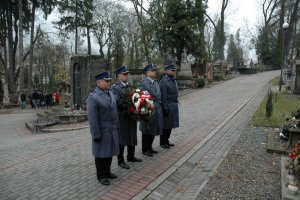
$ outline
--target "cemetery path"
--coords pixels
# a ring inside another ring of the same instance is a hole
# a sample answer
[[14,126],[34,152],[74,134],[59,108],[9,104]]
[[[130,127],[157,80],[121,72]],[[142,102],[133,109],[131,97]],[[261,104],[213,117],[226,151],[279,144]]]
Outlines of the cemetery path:
[[171,141],[177,145],[170,149],[166,150],[159,147],[159,138],[155,139],[154,148],[160,152],[152,158],[142,156],[140,143],[136,149],[136,156],[143,159],[143,163],[129,163],[131,169],[127,170],[121,168],[117,165],[116,158],[113,159],[112,172],[117,174],[118,178],[111,181],[111,185],[106,187],[96,181],[94,159],[91,154],[91,144],[89,130],[85,129],[66,132],[58,132],[46,134],[33,134],[25,129],[24,122],[35,115],[26,112],[0,115],[0,195],[0,199],[133,199],[195,199],[206,183],[210,175],[219,165],[250,119],[268,90],[267,82],[279,74],[279,71],[271,71],[254,75],[244,76],[226,81],[213,87],[195,91],[180,98],[180,128],[173,130]]

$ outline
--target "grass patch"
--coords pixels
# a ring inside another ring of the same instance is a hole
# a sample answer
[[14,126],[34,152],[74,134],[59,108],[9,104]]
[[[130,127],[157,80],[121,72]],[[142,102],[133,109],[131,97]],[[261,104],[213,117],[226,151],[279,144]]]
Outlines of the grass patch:
[[268,82],[271,83],[272,86],[278,86],[280,81],[280,76],[278,76],[273,79]]
[[251,120],[249,124],[251,125],[258,126],[279,127],[283,126],[282,125],[286,120],[286,118],[291,116],[292,112],[296,112],[300,107],[300,97],[286,92],[273,92],[273,111],[272,116],[269,121],[266,117],[266,111],[267,95],[264,99],[259,108],[254,115]]

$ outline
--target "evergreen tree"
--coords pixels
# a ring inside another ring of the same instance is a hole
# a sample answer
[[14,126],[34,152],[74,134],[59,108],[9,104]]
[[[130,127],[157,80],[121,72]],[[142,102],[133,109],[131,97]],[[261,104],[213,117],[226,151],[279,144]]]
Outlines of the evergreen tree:
[[272,52],[274,45],[274,39],[272,39],[269,33],[270,32],[268,27],[262,27],[259,32],[258,39],[257,39],[255,44],[256,54],[258,55],[258,59],[262,60],[263,64],[266,65],[270,65],[273,63],[272,58]]
[[85,28],[86,32],[83,34],[87,36],[88,44],[88,52],[86,53],[90,54],[91,52],[90,35],[90,30],[93,25],[92,23],[93,11],[94,7],[93,6],[93,0],[70,0],[66,1],[59,1],[58,3],[59,7],[58,9],[62,16],[59,21],[58,21],[54,23],[60,26],[58,27],[63,27],[64,31],[71,32],[75,30],[75,54],[77,54],[78,44],[78,28]]
[[240,31],[240,29],[238,29],[235,35],[235,39],[234,36],[232,34],[230,35],[228,47],[227,52],[227,61],[232,63],[232,68],[236,70],[239,65],[239,63],[243,62],[243,50],[241,46]]
[[273,110],[273,102],[272,100],[273,96],[271,88],[268,93],[266,107],[266,117],[269,121],[272,116]]
[[[213,40],[213,44],[212,51],[213,61],[219,60],[223,60],[224,58],[224,53],[222,52],[224,48],[221,47],[224,46],[225,42],[226,42],[225,38],[224,45],[223,43],[221,39],[221,25],[221,21],[219,20],[216,26],[216,29],[214,33]],[[222,37],[226,38],[225,37],[225,33]]]
[[112,49],[113,47],[113,51],[112,54],[115,59],[114,58],[115,67],[118,67],[123,65],[124,57],[124,46],[122,36],[123,31],[120,27],[116,29],[114,39]]

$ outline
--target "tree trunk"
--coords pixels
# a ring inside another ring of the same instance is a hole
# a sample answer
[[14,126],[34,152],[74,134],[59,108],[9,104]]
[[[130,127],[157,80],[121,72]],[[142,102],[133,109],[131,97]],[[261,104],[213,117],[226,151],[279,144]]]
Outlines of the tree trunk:
[[[143,24],[142,7],[141,9],[141,12],[139,12],[138,5],[138,3],[134,1],[132,1],[134,5],[135,10],[137,15],[139,26],[140,24],[141,32],[141,39],[144,49],[144,55],[148,63],[152,62],[151,61],[149,55],[149,54],[146,38],[145,33],[145,29]],[[141,8],[142,6],[142,4],[141,6],[140,4]]]
[[76,9],[75,13],[76,11],[75,16],[75,27],[76,25],[75,30],[75,55],[77,55],[78,51],[77,53],[78,45],[78,27],[77,23],[78,19],[78,13],[77,0],[76,1],[76,6],[75,4],[76,8]]
[[14,91],[14,61],[13,44],[13,33],[12,26],[13,28],[12,10],[11,5],[9,5],[9,9],[7,11],[7,29],[8,33],[7,37],[8,41],[8,67],[9,75],[7,85],[8,83],[8,89],[10,93],[13,91]]
[[18,1],[19,5],[19,82],[18,86],[20,94],[22,94],[24,89],[24,70],[23,55],[24,51],[23,53],[23,9],[22,0],[20,0]]
[[275,69],[279,69],[284,66],[281,66],[282,64],[283,55],[282,57],[283,46],[282,44],[283,42],[283,34],[284,34],[282,26],[284,22],[284,16],[285,6],[285,2],[286,1],[282,0],[281,5],[281,10],[280,14],[279,27],[278,31],[277,40],[275,51],[274,58],[274,65]]
[[33,60],[33,52],[34,42],[33,44],[34,37],[34,33],[35,17],[35,13],[36,7],[35,3],[33,3],[32,8],[31,25],[30,42],[30,55],[29,59],[28,76],[28,94],[30,94],[32,90],[32,76]]
[[225,37],[224,25],[225,23],[225,11],[227,7],[228,3],[229,0],[223,0],[222,3],[221,13],[220,26],[221,24],[220,29],[220,52],[219,56],[220,54],[220,59],[223,60],[224,60],[224,53]]
[[87,35],[88,49],[88,55],[91,55],[91,47],[90,34],[90,29],[87,25]]
[[[293,41],[294,43],[294,40],[292,40],[292,37],[295,38],[295,36],[293,36],[294,28],[294,24],[296,24],[298,20],[299,5],[300,1],[300,0],[297,0],[294,4],[294,8],[292,13],[290,17],[289,26],[287,30],[284,32],[286,32],[284,44],[284,49],[287,51],[284,51],[284,58],[286,58],[288,56],[290,47],[290,42]],[[282,27],[282,24],[281,25]]]
[[5,82],[8,83],[9,81],[9,77],[8,62],[7,47],[6,43],[6,39],[5,37],[4,48],[4,60],[5,66],[4,64],[5,76]]

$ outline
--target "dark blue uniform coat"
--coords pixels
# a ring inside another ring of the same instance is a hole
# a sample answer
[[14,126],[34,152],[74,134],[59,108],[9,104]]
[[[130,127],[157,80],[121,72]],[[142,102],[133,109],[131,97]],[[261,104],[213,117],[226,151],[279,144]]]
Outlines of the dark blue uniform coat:
[[[101,158],[106,158],[114,156],[119,154],[118,126],[118,115],[116,103],[115,98],[112,92],[110,90],[109,95],[98,87],[96,87],[95,91],[90,94],[87,101],[88,111],[88,117],[90,126],[90,130],[92,137],[92,150],[94,157]],[[95,142],[94,139],[100,139],[100,142]]]
[[114,93],[118,109],[119,115],[119,122],[120,126],[119,135],[119,143],[123,146],[133,146],[137,145],[137,122],[130,117],[129,117],[127,113],[128,113],[127,108],[124,108],[120,105],[122,104],[124,99],[127,95],[128,86],[126,86],[122,83],[120,82],[116,82],[111,89]]
[[141,80],[140,85],[141,89],[149,92],[151,96],[154,103],[155,109],[155,114],[154,114],[150,123],[146,124],[145,122],[141,122],[139,127],[140,131],[144,134],[151,135],[162,135],[163,123],[162,115],[161,100],[161,94],[160,90],[159,85],[155,80],[153,85],[151,81],[149,78],[145,77]]
[[163,119],[164,123],[163,126],[164,129],[170,129],[179,127],[179,119],[178,98],[178,90],[177,83],[174,77],[167,75],[165,75],[161,80],[159,84],[160,86],[162,102],[163,115]]

